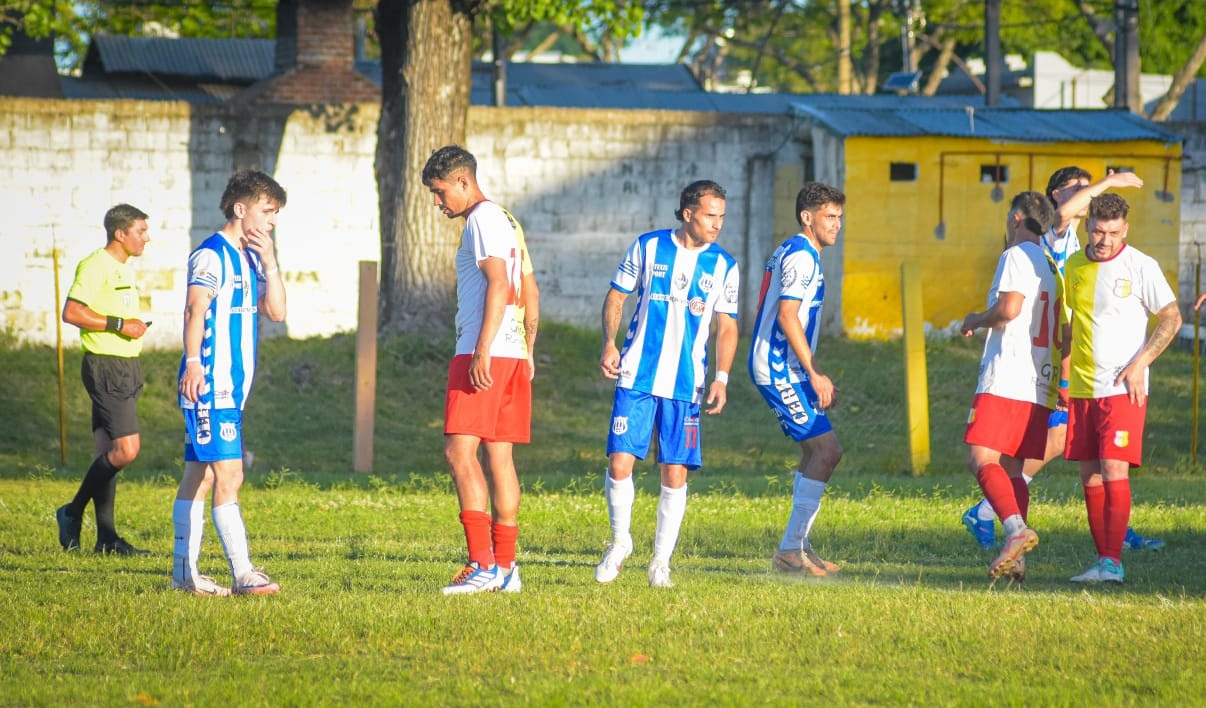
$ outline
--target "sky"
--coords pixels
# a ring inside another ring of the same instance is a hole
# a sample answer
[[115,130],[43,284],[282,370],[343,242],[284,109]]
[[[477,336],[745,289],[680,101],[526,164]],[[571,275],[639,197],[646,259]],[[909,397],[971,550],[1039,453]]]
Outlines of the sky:
[[621,50],[621,61],[625,63],[647,63],[662,64],[674,62],[684,41],[684,37],[666,37],[660,29],[647,27],[640,37],[630,42],[628,46]]

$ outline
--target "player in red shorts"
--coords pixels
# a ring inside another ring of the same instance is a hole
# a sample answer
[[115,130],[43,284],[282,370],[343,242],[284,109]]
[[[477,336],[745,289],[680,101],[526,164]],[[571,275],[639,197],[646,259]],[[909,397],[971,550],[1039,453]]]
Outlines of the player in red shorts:
[[1024,554],[1038,545],[1038,535],[1025,524],[1029,501],[1028,488],[1022,476],[1023,459],[1042,458],[1046,446],[1049,391],[1053,385],[1051,347],[1058,321],[1055,270],[1038,241],[1054,218],[1054,210],[1046,198],[1037,192],[1024,192],[1013,198],[1006,222],[1011,247],[1002,252],[988,296],[988,310],[968,314],[960,328],[964,336],[971,336],[978,328],[988,328],[978,384],[964,439],[969,446],[969,466],[985,495],[1001,517],[1006,537],[1003,549],[988,569],[991,579],[1009,573],[1024,580]]

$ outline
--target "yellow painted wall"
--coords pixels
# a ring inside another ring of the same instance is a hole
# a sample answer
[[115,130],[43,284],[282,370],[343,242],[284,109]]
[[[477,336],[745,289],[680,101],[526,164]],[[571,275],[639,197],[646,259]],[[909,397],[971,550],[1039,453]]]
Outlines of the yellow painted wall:
[[[998,257],[1002,249],[1009,201],[1016,193],[1030,189],[1043,192],[1050,174],[1064,165],[1079,165],[1099,180],[1109,166],[1130,167],[1146,181],[1144,189],[1119,191],[1131,206],[1128,242],[1158,260],[1175,291],[1177,287],[1181,173],[1181,145],[1152,141],[1041,144],[1003,143],[975,139],[920,137],[860,137],[846,139],[846,216],[842,270],[842,328],[852,337],[880,337],[897,335],[901,332],[900,264],[909,259],[920,263],[924,286],[924,315],[929,328],[957,327],[968,312],[982,310]],[[981,182],[981,167],[998,163],[1008,167],[1008,182],[1002,184],[995,200],[993,182]],[[889,180],[891,162],[918,163],[916,182]],[[1078,232],[1082,245],[1086,239],[1083,221]],[[946,228],[942,237],[935,233],[941,223]]]

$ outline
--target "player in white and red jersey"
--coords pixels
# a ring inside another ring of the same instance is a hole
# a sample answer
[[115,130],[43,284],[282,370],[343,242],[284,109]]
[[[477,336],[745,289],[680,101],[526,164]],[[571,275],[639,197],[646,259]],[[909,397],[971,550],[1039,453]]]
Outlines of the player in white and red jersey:
[[977,388],[964,439],[969,446],[969,466],[985,495],[1001,517],[1007,535],[1003,550],[988,568],[992,579],[1011,572],[1022,557],[1038,543],[1038,535],[1025,524],[1029,501],[1028,487],[1022,477],[1022,459],[1043,457],[1046,445],[1049,395],[1052,384],[1052,346],[1059,323],[1056,311],[1057,281],[1054,268],[1038,241],[1054,219],[1054,212],[1046,198],[1037,192],[1022,192],[1013,198],[1006,223],[1010,246],[1001,255],[988,296],[988,309],[968,314],[960,328],[964,336],[971,336],[979,327],[988,329]]
[[[1094,184],[1090,172],[1076,166],[1064,166],[1052,173],[1045,192],[1056,211],[1056,221],[1041,237],[1040,244],[1049,259],[1055,264],[1057,275],[1062,285],[1066,263],[1069,256],[1082,249],[1076,232],[1080,222],[1086,215],[1090,198],[1112,188],[1133,188],[1142,186],[1142,180],[1131,172],[1113,172]],[[1047,449],[1041,459],[1024,460],[1022,477],[1028,484],[1048,462],[1063,455],[1067,426],[1067,381],[1062,375],[1059,387],[1053,387],[1047,404],[1053,409],[1048,421]],[[962,515],[962,522],[983,548],[995,546],[995,511],[987,499],[983,499]],[[1126,541],[1128,548],[1160,550],[1165,544],[1162,540],[1144,537],[1128,527]]]
[[441,592],[449,595],[494,591],[519,592],[522,586],[516,562],[520,489],[512,454],[513,445],[530,442],[531,380],[534,374],[533,349],[539,315],[538,292],[522,229],[512,214],[486,198],[477,183],[475,157],[461,146],[449,145],[434,152],[423,169],[422,180],[433,195],[434,203],[448,218],[465,218],[465,226],[456,256],[457,281],[456,350],[449,367],[445,406],[445,455],[457,492],[469,560]]
[[[613,538],[596,569],[595,579],[602,584],[614,580],[633,547],[630,531],[634,489],[631,475],[636,459],[644,459],[656,428],[661,482],[653,556],[647,572],[652,587],[671,587],[669,564],[685,512],[688,472],[702,465],[699,412],[701,400],[706,400],[709,414],[719,414],[726,405],[728,376],[737,346],[739,275],[736,261],[716,243],[725,216],[725,192],[718,183],[701,179],[682,190],[677,216],[683,226],[643,234],[630,246],[612,280],[602,311],[603,347],[600,364],[604,377],[617,380],[607,447],[609,461],[605,490]],[[625,299],[635,291],[638,301],[621,351],[615,345]],[[713,322],[717,331],[717,358],[715,379],[705,390],[709,339]]]
[[[172,517],[175,530],[173,588],[200,595],[275,594],[280,587],[251,563],[246,530],[237,497],[243,480],[242,414],[254,377],[259,312],[273,321],[283,321],[286,315],[286,294],[277,263],[272,233],[280,209],[286,204],[286,192],[270,175],[254,170],[241,170],[230,178],[219,203],[228,223],[194,250],[189,259],[182,354],[178,390],[187,436],[184,453],[185,471],[173,507]],[[212,489],[212,518],[235,581],[230,591],[199,572],[198,565],[204,521],[204,501]]]
[[[1065,458],[1079,462],[1088,520],[1099,559],[1085,572],[1072,578],[1073,582],[1124,582],[1124,571],[1120,560],[1131,509],[1130,468],[1141,464],[1149,365],[1163,352],[1181,327],[1181,316],[1174,294],[1157,262],[1126,243],[1129,205],[1117,194],[1105,194],[1091,199],[1088,222],[1089,241],[1084,251],[1069,258],[1066,275],[1067,297],[1071,328],[1070,353],[1069,419]],[[1154,314],[1160,320],[1149,338],[1146,334],[1149,317]]]
[[793,504],[783,536],[771,560],[775,568],[786,573],[808,573],[820,577],[838,571],[840,567],[819,557],[811,546],[810,533],[817,516],[827,484],[842,455],[841,446],[825,412],[834,404],[837,388],[820,367],[815,358],[826,286],[821,265],[821,250],[836,244],[839,235],[846,196],[842,191],[816,181],[804,184],[796,198],[796,219],[802,231],[777,247],[765,266],[748,366],[752,379],[778,421],[783,433],[800,444],[801,457],[793,476]]

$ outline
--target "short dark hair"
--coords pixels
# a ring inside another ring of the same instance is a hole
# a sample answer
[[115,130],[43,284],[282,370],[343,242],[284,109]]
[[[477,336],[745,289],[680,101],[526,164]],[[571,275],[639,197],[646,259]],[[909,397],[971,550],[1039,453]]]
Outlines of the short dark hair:
[[1056,170],[1049,179],[1046,190],[1045,195],[1052,205],[1058,208],[1058,204],[1053,197],[1053,192],[1058,189],[1071,180],[1077,180],[1084,179],[1092,182],[1091,174],[1086,170],[1077,166],[1066,166]]
[[422,183],[428,187],[434,179],[445,180],[454,173],[465,169],[476,179],[477,162],[474,156],[466,149],[458,145],[448,145],[435,150],[426,163],[422,171]]
[[103,222],[107,237],[107,241],[113,241],[117,231],[129,230],[135,221],[148,219],[148,215],[139,209],[129,204],[123,203],[114,206],[105,213]]
[[1092,220],[1111,220],[1121,218],[1125,220],[1129,213],[1129,205],[1121,196],[1111,193],[1106,193],[1093,198],[1089,203],[1088,218]]
[[698,180],[686,186],[680,194],[680,206],[675,212],[675,219],[683,221],[683,210],[688,209],[698,209],[704,196],[713,196],[722,200],[726,200],[726,190],[716,182],[709,180]]
[[1023,218],[1022,224],[1027,230],[1036,235],[1041,235],[1047,231],[1055,221],[1055,208],[1049,199],[1042,194],[1034,191],[1025,191],[1015,195],[1010,204],[1010,213],[1019,213]]
[[800,215],[803,211],[813,211],[826,204],[835,204],[839,206],[843,206],[847,197],[842,191],[821,182],[806,182],[798,193],[796,201],[796,217],[798,224],[803,225]]
[[220,209],[228,220],[234,218],[234,204],[257,201],[262,196],[275,203],[278,208],[283,208],[287,200],[286,190],[269,175],[261,171],[249,168],[245,168],[237,171],[229,180],[220,199]]

